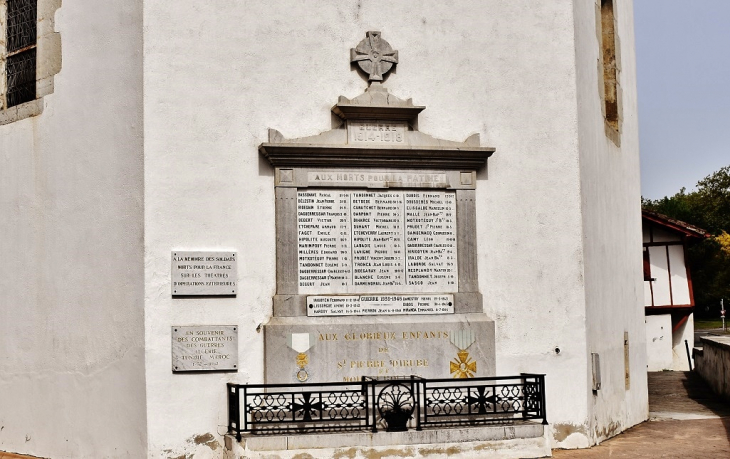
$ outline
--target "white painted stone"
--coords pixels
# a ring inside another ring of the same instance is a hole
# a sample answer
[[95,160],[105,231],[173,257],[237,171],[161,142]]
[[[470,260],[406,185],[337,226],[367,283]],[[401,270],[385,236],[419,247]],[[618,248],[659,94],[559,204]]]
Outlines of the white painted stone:
[[656,371],[669,370],[673,369],[672,334],[671,314],[664,314],[662,315],[650,315],[646,316],[646,334],[647,356],[647,365],[648,371]]

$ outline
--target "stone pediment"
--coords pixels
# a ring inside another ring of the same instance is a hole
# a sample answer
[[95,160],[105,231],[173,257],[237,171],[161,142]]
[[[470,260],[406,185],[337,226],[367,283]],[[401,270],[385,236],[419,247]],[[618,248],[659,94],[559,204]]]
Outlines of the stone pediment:
[[480,146],[479,134],[474,134],[462,142],[439,139],[414,129],[414,122],[425,107],[412,105],[412,99],[404,100],[391,94],[381,84],[373,84],[361,95],[352,99],[341,96],[332,111],[345,121],[343,125],[315,136],[292,139],[286,139],[278,130],[269,129],[269,141],[259,146],[259,151],[274,167],[392,167],[454,169],[468,169],[477,170],[484,166],[496,149]]

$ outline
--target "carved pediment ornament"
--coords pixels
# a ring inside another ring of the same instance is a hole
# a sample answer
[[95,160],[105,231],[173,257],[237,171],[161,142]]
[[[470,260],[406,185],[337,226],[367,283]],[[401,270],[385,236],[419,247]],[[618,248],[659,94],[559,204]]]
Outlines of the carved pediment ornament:
[[365,38],[356,47],[351,49],[351,62],[356,63],[368,76],[369,81],[382,81],[385,74],[390,71],[394,64],[398,64],[398,51],[393,50],[388,42],[383,39],[380,31],[368,31]]
[[[417,116],[426,107],[414,105],[411,99],[401,99],[390,93],[382,84],[383,77],[398,61],[398,54],[387,41],[383,40],[379,31],[368,31],[364,40],[351,50],[351,62],[356,63],[368,76],[370,83],[364,93],[351,99],[341,96],[332,111],[344,121],[343,125],[314,136],[287,140],[278,130],[269,129],[269,141],[259,145],[259,151],[274,167],[360,167],[479,170],[496,149],[480,146],[479,134],[474,134],[462,142],[435,138],[417,130]],[[373,135],[359,136],[353,132],[357,129],[371,131]]]

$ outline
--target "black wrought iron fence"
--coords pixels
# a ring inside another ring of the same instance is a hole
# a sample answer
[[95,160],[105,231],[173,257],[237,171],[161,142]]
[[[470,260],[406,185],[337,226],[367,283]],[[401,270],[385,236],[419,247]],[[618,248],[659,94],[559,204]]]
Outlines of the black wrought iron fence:
[[328,431],[369,430],[376,433],[379,427],[391,431],[407,430],[409,425],[417,430],[433,426],[463,426],[499,423],[506,424],[530,420],[540,420],[547,425],[545,409],[545,375],[533,374],[522,374],[518,376],[459,379],[426,379],[415,376],[385,379],[363,378],[361,382],[289,384],[228,384],[228,432],[241,440],[242,433],[261,434],[303,433],[314,431]]

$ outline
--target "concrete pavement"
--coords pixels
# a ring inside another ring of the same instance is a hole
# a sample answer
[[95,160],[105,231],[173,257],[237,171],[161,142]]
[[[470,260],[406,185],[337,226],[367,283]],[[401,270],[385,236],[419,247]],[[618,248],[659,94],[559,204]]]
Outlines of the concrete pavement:
[[650,421],[638,425],[596,447],[583,450],[553,450],[553,456],[557,459],[634,458],[638,459],[661,458],[706,459],[723,459],[730,458],[730,406],[714,395],[701,378],[694,372],[657,372],[649,374],[649,387]]

